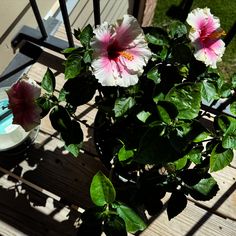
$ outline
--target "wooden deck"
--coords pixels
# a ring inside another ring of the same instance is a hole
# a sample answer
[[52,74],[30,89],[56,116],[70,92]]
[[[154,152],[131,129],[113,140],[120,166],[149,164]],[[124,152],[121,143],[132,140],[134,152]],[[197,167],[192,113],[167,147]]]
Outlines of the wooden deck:
[[[55,235],[59,236],[70,235],[76,235],[76,228],[78,221],[81,212],[92,204],[89,196],[89,187],[92,177],[98,170],[102,170],[106,171],[96,154],[95,148],[93,144],[93,131],[83,126],[85,137],[85,142],[83,148],[83,152],[79,158],[75,158],[64,151],[63,145],[58,135],[51,126],[47,116],[42,121],[38,135],[33,146],[32,146],[23,153],[13,156],[0,154],[0,235],[8,236],[17,235]],[[236,236],[236,159],[232,164],[219,173],[213,173],[214,177],[217,179],[220,189],[215,198],[210,201],[195,203],[193,199],[189,199],[187,208],[177,217],[169,221],[165,210],[159,215],[150,219],[150,224],[146,230],[139,234],[143,236],[189,236],[193,235],[204,236]],[[59,91],[64,82],[61,63],[64,58],[60,55],[48,51],[41,56],[38,62],[29,69],[28,76],[40,82],[48,66],[50,66],[55,74],[57,79],[57,89]],[[78,116],[92,125],[96,111],[90,103],[78,108]],[[63,26],[60,26],[55,34],[58,37],[65,39],[65,34]],[[103,12],[107,14],[105,10]]]

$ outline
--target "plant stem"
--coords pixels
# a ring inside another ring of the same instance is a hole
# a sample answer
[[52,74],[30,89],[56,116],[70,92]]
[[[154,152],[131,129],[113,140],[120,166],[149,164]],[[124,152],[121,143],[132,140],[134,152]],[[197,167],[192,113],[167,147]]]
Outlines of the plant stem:
[[81,120],[79,119],[74,115],[71,116],[77,121],[81,123],[87,127],[88,128],[94,129],[94,127],[87,124],[86,121]]

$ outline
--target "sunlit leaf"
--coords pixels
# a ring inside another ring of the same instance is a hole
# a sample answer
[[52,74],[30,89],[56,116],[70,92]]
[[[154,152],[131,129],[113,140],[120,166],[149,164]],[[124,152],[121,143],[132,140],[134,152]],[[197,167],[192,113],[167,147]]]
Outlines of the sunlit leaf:
[[112,203],[115,200],[116,196],[116,192],[110,180],[109,180],[100,170],[93,178],[90,188],[90,195],[92,200],[94,204],[98,206],[102,206],[108,203]]

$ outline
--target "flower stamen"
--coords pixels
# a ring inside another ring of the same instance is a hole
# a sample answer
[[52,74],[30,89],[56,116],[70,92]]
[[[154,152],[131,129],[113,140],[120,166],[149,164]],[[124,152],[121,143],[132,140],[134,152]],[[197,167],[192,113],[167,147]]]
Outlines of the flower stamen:
[[131,61],[135,58],[134,57],[132,54],[125,51],[122,51],[118,52],[118,54],[127,59],[130,61]]
[[212,39],[218,39],[222,36],[225,36],[226,34],[224,30],[222,29],[219,31],[215,31],[211,33],[208,37]]

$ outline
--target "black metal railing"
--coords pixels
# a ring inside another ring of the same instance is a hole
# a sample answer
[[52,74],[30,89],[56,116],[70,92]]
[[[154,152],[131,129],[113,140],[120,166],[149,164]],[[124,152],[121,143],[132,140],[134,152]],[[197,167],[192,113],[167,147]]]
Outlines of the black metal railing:
[[[67,12],[66,0],[59,0],[60,8],[65,29],[67,37],[67,41],[62,40],[48,34],[46,29],[38,7],[37,2],[36,0],[29,0],[31,6],[38,26],[38,30],[30,28],[31,27],[24,26],[15,38],[12,40],[11,44],[14,50],[15,49],[20,45],[20,43],[24,40],[25,40],[33,43],[40,46],[43,46],[52,50],[59,52],[68,47],[74,47],[73,35],[71,29],[71,28],[68,11]],[[100,19],[100,0],[93,0],[94,18],[94,20],[95,26],[100,24],[101,20]]]
[[[40,13],[36,0],[29,0],[32,9],[36,20],[37,21],[38,29],[34,29],[27,26],[24,26],[11,43],[13,49],[20,47],[22,41],[26,41],[30,45],[31,49],[28,50],[32,51],[32,45],[41,46],[52,50],[58,52],[62,52],[63,49],[74,46],[73,36],[66,4],[66,0],[58,0],[67,37],[67,41],[58,38],[48,34],[43,20]],[[171,17],[184,21],[190,9],[193,2],[192,0],[182,0],[179,6],[172,6],[167,14]],[[95,27],[101,23],[100,10],[100,0],[93,0],[94,20]],[[236,33],[236,24],[235,22],[231,29],[228,33],[225,38],[226,46],[231,42],[234,37]],[[137,19],[138,17],[141,0],[133,0],[133,6],[131,12]],[[12,71],[6,75],[0,77],[0,82],[4,80],[10,76],[12,76]],[[222,112],[226,107],[222,105],[217,109]],[[24,53],[27,53],[27,47],[24,47]],[[32,62],[33,64],[37,58],[33,58]],[[28,62],[24,65],[28,66]]]

